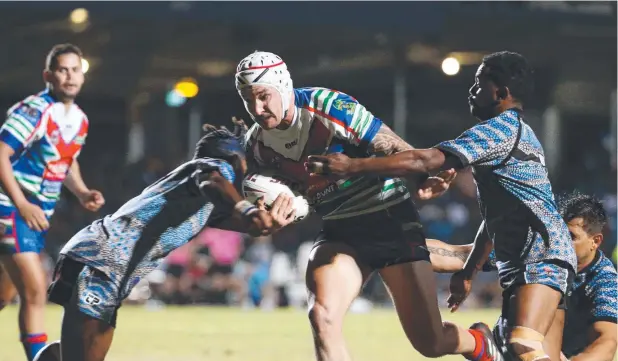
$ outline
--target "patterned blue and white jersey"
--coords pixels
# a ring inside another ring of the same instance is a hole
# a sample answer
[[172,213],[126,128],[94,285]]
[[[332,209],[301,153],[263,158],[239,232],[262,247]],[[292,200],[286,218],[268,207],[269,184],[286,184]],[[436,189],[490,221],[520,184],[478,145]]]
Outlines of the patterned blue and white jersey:
[[544,160],[544,151],[532,128],[522,120],[518,110],[510,109],[496,117],[478,124],[466,131],[456,139],[443,142],[435,147],[441,150],[457,156],[465,166],[471,166],[476,184],[480,208],[490,236],[494,243],[498,268],[509,267],[518,264],[527,264],[550,260],[563,261],[576,271],[576,258],[571,242],[567,226],[558,212]]
[[60,253],[106,274],[117,285],[124,289],[132,287],[143,277],[155,269],[170,252],[190,241],[205,227],[228,217],[231,213],[233,205],[226,202],[217,194],[203,194],[198,187],[199,175],[217,170],[230,182],[234,182],[234,170],[228,163],[217,159],[202,158],[193,160],[183,164],[147,188],[139,195],[130,200],[114,213],[96,221],[76,234],[63,248]]
[[611,261],[598,251],[594,261],[575,276],[573,290],[568,299],[563,339],[563,352],[568,358],[583,351],[588,345],[587,330],[594,322],[603,321],[617,323],[618,319],[618,274]]

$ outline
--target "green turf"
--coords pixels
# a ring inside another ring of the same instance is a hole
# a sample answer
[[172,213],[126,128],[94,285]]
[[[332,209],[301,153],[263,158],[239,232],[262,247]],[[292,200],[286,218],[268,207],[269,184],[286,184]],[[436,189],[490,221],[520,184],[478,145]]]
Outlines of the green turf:
[[[246,311],[230,308],[192,307],[171,307],[151,311],[139,306],[124,306],[119,312],[118,327],[108,360],[113,361],[314,361],[310,330],[305,312],[294,310],[264,312],[256,310]],[[364,314],[351,314],[346,318],[345,335],[353,357],[355,361],[412,361],[425,359],[413,350],[404,335],[394,311],[382,310]],[[17,308],[13,306],[0,312],[0,361],[20,361],[24,360],[16,326]],[[493,322],[499,313],[495,310],[479,311],[461,311],[455,314],[442,313],[446,319],[466,326],[476,321]],[[45,324],[51,341],[59,338],[61,308],[49,306]],[[459,355],[439,359],[447,361],[463,360]]]

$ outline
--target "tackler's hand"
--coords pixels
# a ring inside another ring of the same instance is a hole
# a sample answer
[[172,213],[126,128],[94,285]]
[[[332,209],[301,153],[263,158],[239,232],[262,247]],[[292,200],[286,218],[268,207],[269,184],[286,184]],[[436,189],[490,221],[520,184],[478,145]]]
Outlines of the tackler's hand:
[[278,229],[282,228],[295,221],[295,215],[296,211],[294,207],[294,198],[289,195],[281,192],[272,204],[271,208],[269,213],[273,220],[275,228]]
[[450,294],[447,300],[448,307],[452,312],[456,312],[463,303],[470,293],[472,288],[472,277],[470,273],[462,270],[454,273],[451,277],[449,288]]
[[105,203],[105,200],[101,192],[97,190],[89,190],[83,194],[79,196],[79,200],[83,207],[90,211],[95,212],[99,210]]
[[353,159],[341,153],[333,153],[326,155],[313,155],[309,156],[307,161],[305,164],[305,169],[309,172],[311,176],[320,175],[330,176],[328,178],[344,178],[350,175],[351,167],[352,169]]
[[435,198],[440,196],[446,192],[449,188],[452,182],[456,178],[457,172],[453,169],[449,169],[439,173],[435,176],[427,178],[423,184],[419,188],[417,194],[418,198],[422,200],[427,200]]

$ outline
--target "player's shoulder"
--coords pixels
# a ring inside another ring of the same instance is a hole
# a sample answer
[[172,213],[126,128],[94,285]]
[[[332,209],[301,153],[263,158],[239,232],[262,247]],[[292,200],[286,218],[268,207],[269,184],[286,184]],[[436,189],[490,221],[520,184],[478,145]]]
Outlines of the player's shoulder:
[[185,166],[191,168],[191,169],[208,171],[211,170],[216,170],[227,179],[231,181],[235,178],[235,173],[233,168],[231,164],[226,161],[221,159],[204,157],[205,158],[200,158],[194,159],[186,163],[185,162]]
[[83,109],[78,105],[74,103],[75,108],[77,109],[82,117],[86,123],[89,123],[89,120],[87,115]]
[[584,273],[585,280],[581,286],[585,287],[585,294],[592,298],[601,297],[606,297],[618,298],[618,273],[609,259],[607,259],[599,250],[599,254],[596,258],[592,266],[587,267],[582,273]]
[[517,110],[509,109],[492,118],[481,123],[482,124],[486,124],[491,126],[502,127],[506,126],[507,127],[518,127],[520,123],[521,118],[519,113]]
[[308,108],[322,112],[327,113],[334,104],[337,108],[342,108],[347,103],[352,103],[356,104],[359,102],[353,97],[343,92],[329,88],[319,87],[307,87],[303,88],[294,88],[296,106],[302,108]]
[[38,121],[46,110],[55,103],[52,97],[48,94],[47,90],[39,93],[29,96],[11,106],[6,114],[9,116],[14,115],[18,115],[34,122]]
[[337,123],[342,123],[347,124],[351,122],[355,115],[364,110],[361,104],[352,96],[337,90],[319,87],[305,88],[295,89],[296,107],[307,109],[315,115],[320,117],[324,121],[333,121]]
[[517,111],[509,109],[494,117],[479,123],[470,129],[474,134],[482,138],[509,139],[514,139],[525,124],[519,120],[521,120]]
[[592,270],[592,278],[600,285],[609,283],[613,285],[613,289],[618,283],[618,273],[613,264],[603,253],[599,251],[600,255]]

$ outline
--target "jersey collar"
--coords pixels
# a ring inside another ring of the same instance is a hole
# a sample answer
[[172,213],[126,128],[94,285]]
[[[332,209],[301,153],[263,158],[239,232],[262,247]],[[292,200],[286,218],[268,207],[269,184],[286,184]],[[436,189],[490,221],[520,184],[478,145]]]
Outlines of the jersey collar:
[[579,274],[583,274],[587,273],[594,267],[598,264],[601,258],[602,254],[600,250],[597,250],[594,258],[590,263],[579,272],[577,273]]

